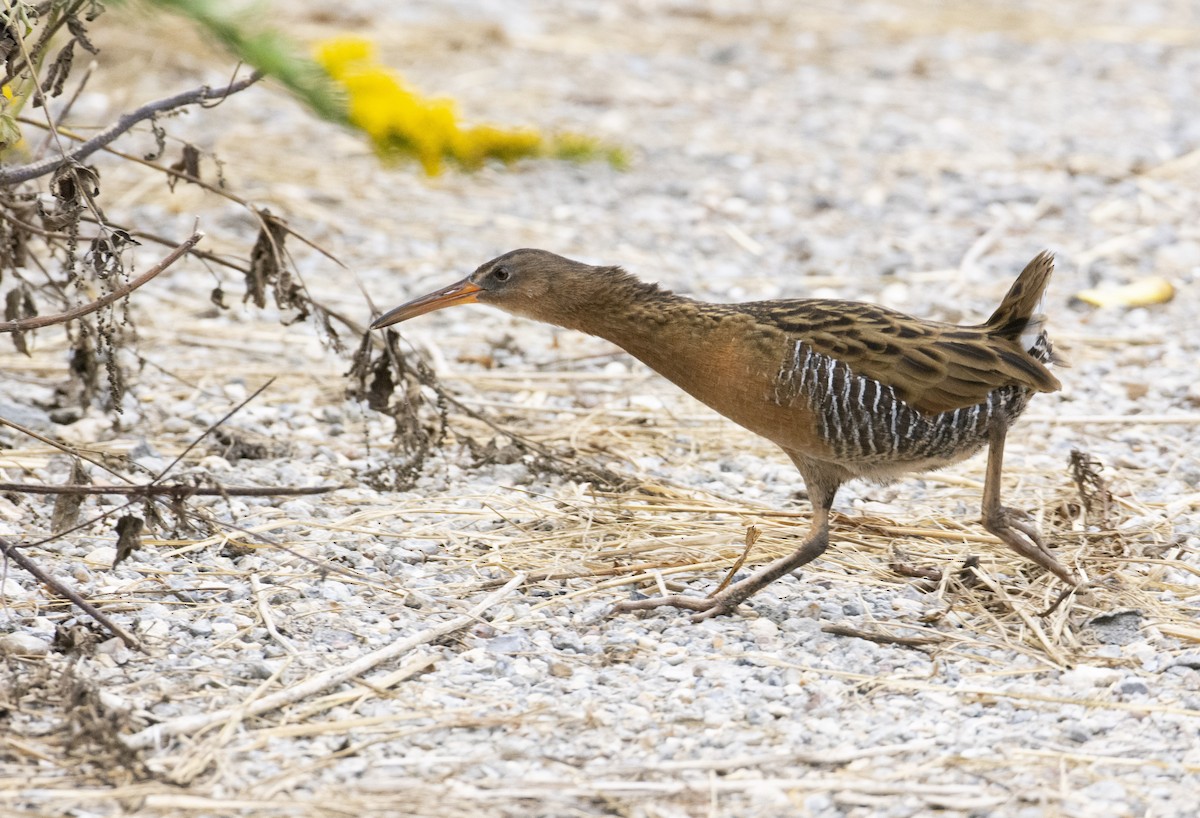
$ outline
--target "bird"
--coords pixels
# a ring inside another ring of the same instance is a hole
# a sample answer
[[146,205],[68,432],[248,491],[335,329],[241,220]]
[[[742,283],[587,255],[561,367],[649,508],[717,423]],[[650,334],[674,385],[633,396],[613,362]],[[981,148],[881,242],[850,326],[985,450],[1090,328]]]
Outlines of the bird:
[[668,606],[691,612],[694,621],[731,613],[759,590],[821,556],[828,549],[830,514],[838,488],[853,478],[887,484],[903,475],[943,468],[988,448],[982,503],[982,526],[1012,550],[1063,580],[1070,594],[1082,582],[1052,554],[1029,514],[1002,505],[1000,493],[1006,435],[1036,393],[1059,391],[1062,385],[1049,366],[1059,363],[1039,309],[1054,267],[1054,255],[1044,250],[1025,266],[990,317],[980,324],[960,325],[918,318],[871,303],[812,298],[726,303],[703,302],[639,279],[617,266],[595,266],[527,247],[497,256],[460,281],[391,309],[371,323],[375,330],[454,305],[481,303],[519,316],[598,336],[613,343],[715,411],[779,446],[798,469],[813,509],[810,527],[797,549],[705,597],[675,594],[619,602],[614,611],[624,612]]

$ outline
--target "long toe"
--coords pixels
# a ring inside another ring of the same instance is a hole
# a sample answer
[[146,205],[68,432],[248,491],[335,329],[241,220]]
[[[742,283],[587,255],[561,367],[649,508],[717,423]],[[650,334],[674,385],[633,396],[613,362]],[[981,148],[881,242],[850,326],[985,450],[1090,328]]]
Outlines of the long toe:
[[673,607],[696,612],[691,621],[696,622],[715,616],[731,613],[737,608],[737,603],[730,600],[723,594],[705,598],[679,595],[662,596],[639,600],[628,600],[615,604],[612,610],[613,614],[649,610],[661,607]]
[[1040,531],[1034,523],[1021,518],[1012,516],[1010,510],[1005,510],[1010,512],[1006,521],[1010,528],[1017,530],[1023,534],[1038,548],[1048,556],[1052,556],[1047,545],[1043,539]]
[[1074,573],[1061,564],[1044,543],[1039,531],[1033,524],[1020,519],[1014,514],[1012,509],[1000,506],[995,513],[984,520],[985,528],[1000,539],[1017,553],[1054,574],[1070,586],[1075,587],[1079,586],[1081,581]]

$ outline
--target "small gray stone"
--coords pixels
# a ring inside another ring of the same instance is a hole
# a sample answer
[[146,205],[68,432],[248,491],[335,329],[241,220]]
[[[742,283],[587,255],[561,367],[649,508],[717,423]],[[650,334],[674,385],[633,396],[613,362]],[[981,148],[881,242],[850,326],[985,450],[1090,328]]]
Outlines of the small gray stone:
[[1142,613],[1137,610],[1128,610],[1099,615],[1093,618],[1088,624],[1099,642],[1112,645],[1125,645],[1133,642],[1141,637]]
[[1149,686],[1139,678],[1130,676],[1123,679],[1116,685],[1115,691],[1119,694],[1128,696],[1143,695],[1149,694],[1150,690]]
[[1194,670],[1200,670],[1200,651],[1190,651],[1179,655],[1170,662],[1170,667],[1179,667],[1188,668]]
[[486,649],[493,654],[513,655],[527,651],[531,648],[527,638],[522,633],[511,633],[495,637],[486,641]]

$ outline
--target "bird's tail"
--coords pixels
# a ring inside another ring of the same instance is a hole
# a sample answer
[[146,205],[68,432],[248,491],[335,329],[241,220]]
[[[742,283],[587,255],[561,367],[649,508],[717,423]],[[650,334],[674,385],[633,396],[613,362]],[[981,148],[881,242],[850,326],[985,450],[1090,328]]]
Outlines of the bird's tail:
[[[1038,313],[1044,292],[1053,272],[1054,256],[1048,251],[1043,251],[1030,262],[1019,275],[997,309],[987,321],[985,325],[992,333],[1021,342],[1024,348],[1029,348],[1022,336],[1031,335],[1030,342],[1040,333],[1042,318]],[[1027,329],[1033,329],[1033,333],[1028,333]]]
[[1045,316],[1040,312],[1044,293],[1054,269],[1054,255],[1048,251],[1042,251],[1020,273],[999,306],[984,325],[993,333],[1011,339],[1040,361],[1047,363],[1066,364],[1054,350],[1044,330]]

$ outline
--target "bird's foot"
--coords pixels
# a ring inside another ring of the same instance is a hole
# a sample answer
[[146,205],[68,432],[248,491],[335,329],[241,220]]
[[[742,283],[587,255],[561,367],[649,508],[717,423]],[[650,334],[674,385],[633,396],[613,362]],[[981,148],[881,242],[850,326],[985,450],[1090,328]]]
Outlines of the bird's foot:
[[659,607],[672,607],[695,612],[690,618],[693,623],[702,621],[712,617],[734,613],[743,597],[729,593],[730,588],[707,597],[701,598],[676,594],[649,598],[640,600],[628,600],[613,605],[612,614],[655,609]]
[[[667,606],[694,611],[691,622],[698,622],[716,616],[734,613],[740,604],[769,584],[815,559],[823,553],[828,543],[827,518],[822,510],[818,526],[796,551],[763,566],[746,578],[728,585],[729,577],[715,591],[705,598],[677,595],[669,595],[641,600],[620,602],[613,609],[614,613],[650,609]],[[747,546],[752,545],[755,534],[747,533]],[[734,572],[741,565],[740,561],[733,567]],[[827,504],[820,507],[827,510]]]
[[[1040,532],[1027,513],[1023,511],[1002,506],[998,506],[984,513],[983,523],[986,529],[1023,557],[1036,563],[1057,576],[1070,587],[1071,591],[1081,588],[1084,582],[1058,561],[1044,542]],[[1061,597],[1055,607],[1062,601]]]

